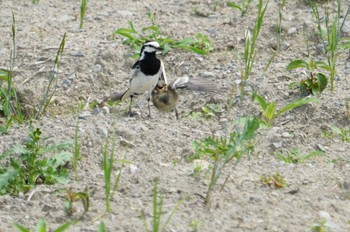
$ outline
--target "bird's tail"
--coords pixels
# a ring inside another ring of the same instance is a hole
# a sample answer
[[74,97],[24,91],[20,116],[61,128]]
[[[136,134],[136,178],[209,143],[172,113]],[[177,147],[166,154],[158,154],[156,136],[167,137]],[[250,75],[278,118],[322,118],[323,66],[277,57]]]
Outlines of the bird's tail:
[[196,91],[210,92],[214,93],[218,93],[220,92],[219,90],[214,83],[206,80],[198,79],[193,79],[189,80],[189,77],[185,76],[184,77],[180,77],[175,80],[171,85],[171,88],[174,89],[186,89]]

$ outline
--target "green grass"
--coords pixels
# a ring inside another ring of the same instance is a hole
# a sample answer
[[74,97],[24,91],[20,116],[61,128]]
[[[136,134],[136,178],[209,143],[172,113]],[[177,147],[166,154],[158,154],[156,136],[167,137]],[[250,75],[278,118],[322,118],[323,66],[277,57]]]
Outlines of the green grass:
[[260,177],[260,180],[263,185],[277,189],[283,188],[287,186],[287,182],[283,176],[279,173],[274,173],[276,174],[262,175],[264,176]]
[[[194,156],[198,158],[203,157],[209,157],[213,162],[213,167],[211,171],[211,176],[210,181],[205,199],[205,205],[210,206],[211,204],[212,196],[214,192],[215,188],[224,168],[233,161],[237,164],[240,160],[243,155],[252,153],[254,147],[251,141],[254,137],[256,132],[259,127],[259,119],[247,119],[244,126],[243,130],[239,131],[239,130],[231,132],[228,137],[226,136],[216,137],[218,136],[210,136],[203,139],[198,142],[193,143],[195,151]],[[221,189],[224,187],[222,185]]]
[[[71,221],[68,221],[61,225],[57,228],[53,230],[47,228],[47,226],[45,220],[41,219],[40,219],[37,224],[35,228],[35,231],[38,232],[45,232],[49,231],[56,232],[62,232],[67,231],[69,227],[73,224]],[[20,232],[30,232],[30,229],[23,226],[19,224],[15,223],[14,225],[13,223],[13,228]]]
[[252,0],[240,0],[240,4],[236,3],[232,1],[228,1],[226,2],[227,6],[231,7],[240,11],[241,12],[241,16],[244,16],[248,11],[249,7],[252,2]]
[[306,104],[314,102],[318,102],[320,100],[317,98],[304,98],[298,99],[292,102],[287,104],[277,111],[275,107],[275,102],[268,103],[264,98],[256,93],[253,94],[253,99],[258,103],[261,109],[261,113],[260,120],[261,123],[268,127],[271,127],[275,119],[279,117],[282,114],[286,112]]
[[80,192],[75,192],[71,190],[72,189],[67,190],[67,200],[65,206],[65,210],[68,216],[72,216],[74,212],[73,203],[80,200],[82,202],[84,209],[84,214],[89,210],[90,204],[90,198],[88,190],[88,187],[86,187],[84,191]]
[[108,159],[108,157],[109,139],[107,138],[102,152],[103,156],[103,168],[104,174],[105,190],[106,212],[109,213],[111,212],[110,203],[111,199],[113,199],[113,197],[119,185],[122,175],[122,171],[126,163],[131,163],[125,160],[118,160],[122,165],[119,170],[118,174],[112,187],[112,176],[113,166],[115,162],[115,157],[114,159],[115,152],[115,148],[116,144],[114,139],[113,141],[111,151],[109,157]]
[[263,0],[259,0],[258,11],[257,17],[255,22],[254,27],[252,35],[248,29],[245,32],[245,40],[244,61],[244,70],[242,70],[241,75],[241,95],[244,95],[244,90],[245,82],[248,80],[253,68],[255,61],[256,56],[256,52],[255,48],[256,46],[256,42],[261,30],[268,4],[268,1],[263,7]]
[[66,37],[66,33],[64,33],[58,50],[51,70],[49,73],[49,81],[48,85],[45,90],[41,101],[38,107],[38,111],[36,113],[34,118],[37,119],[44,113],[49,105],[54,94],[56,90],[55,83],[56,85],[57,79],[57,75],[60,65],[60,60],[64,50]]
[[204,55],[210,53],[214,49],[211,44],[209,37],[203,34],[196,34],[194,38],[186,38],[178,40],[173,39],[166,35],[161,31],[160,25],[156,23],[156,20],[153,14],[149,13],[147,15],[149,20],[151,24],[150,25],[139,30],[136,29],[133,22],[129,20],[129,28],[119,28],[113,33],[126,38],[123,43],[130,46],[135,52],[134,57],[139,56],[139,52],[144,42],[148,40],[153,40],[158,42],[163,49],[163,54],[167,53],[172,49],[183,49],[191,51],[198,54]]
[[81,0],[80,15],[80,29],[83,29],[84,25],[84,21],[86,13],[87,1],[88,0]]
[[71,143],[62,143],[51,145],[49,146],[43,143],[41,136],[42,132],[39,128],[33,128],[30,124],[28,137],[23,145],[16,145],[2,154],[0,154],[0,159],[6,162],[1,162],[0,169],[0,194],[12,194],[16,195],[20,192],[25,192],[36,186],[38,184],[43,184],[68,183],[68,171],[65,166],[68,161],[72,158],[72,154],[67,150],[71,147]]
[[159,197],[158,183],[158,179],[154,179],[153,190],[153,212],[152,229],[149,229],[149,226],[147,222],[145,214],[142,211],[141,217],[144,223],[145,230],[148,232],[152,232],[167,231],[166,229],[173,216],[178,209],[182,204],[185,199],[185,198],[180,199],[173,209],[171,211],[169,215],[166,219],[164,223],[162,223],[162,216],[164,213],[163,206],[164,200],[164,196],[161,194]]
[[275,152],[273,155],[280,160],[286,163],[292,163],[296,164],[297,163],[301,163],[308,159],[309,159],[316,156],[324,155],[326,153],[322,151],[312,151],[306,154],[302,154],[298,148],[294,148],[290,150],[287,150],[284,154],[279,152]]

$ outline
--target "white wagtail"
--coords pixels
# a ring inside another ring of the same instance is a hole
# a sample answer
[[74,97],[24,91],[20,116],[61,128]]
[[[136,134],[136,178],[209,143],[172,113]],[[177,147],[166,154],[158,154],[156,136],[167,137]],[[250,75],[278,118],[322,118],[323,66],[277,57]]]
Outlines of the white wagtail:
[[122,101],[130,97],[130,102],[128,115],[131,116],[131,109],[133,97],[139,95],[146,93],[146,97],[148,102],[149,117],[151,116],[150,107],[150,99],[152,90],[154,89],[160,79],[167,83],[166,75],[162,61],[156,57],[156,52],[161,49],[159,43],[155,41],[146,41],[143,45],[140,54],[140,59],[133,65],[132,70],[130,74],[130,79],[129,88],[120,98]]
[[152,101],[154,106],[159,110],[165,112],[169,112],[173,110],[175,111],[176,118],[179,119],[177,108],[176,108],[179,96],[176,90],[179,89],[184,89],[196,91],[200,91],[218,93],[219,91],[215,85],[211,82],[203,80],[195,79],[189,80],[189,77],[185,76],[184,77],[180,77],[173,81],[172,83],[168,84],[163,80],[159,80],[156,86],[152,92]]

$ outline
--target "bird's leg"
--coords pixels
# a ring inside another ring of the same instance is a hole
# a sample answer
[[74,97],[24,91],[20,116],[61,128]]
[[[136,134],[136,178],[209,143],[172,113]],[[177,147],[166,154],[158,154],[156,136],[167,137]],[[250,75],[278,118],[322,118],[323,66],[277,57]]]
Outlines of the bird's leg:
[[132,115],[131,110],[132,104],[133,96],[130,97],[130,102],[129,107],[128,116],[131,117]]
[[149,113],[148,117],[151,118],[151,114],[150,103],[150,98],[148,98],[148,107]]
[[176,106],[174,110],[175,111],[176,119],[179,120],[179,116]]

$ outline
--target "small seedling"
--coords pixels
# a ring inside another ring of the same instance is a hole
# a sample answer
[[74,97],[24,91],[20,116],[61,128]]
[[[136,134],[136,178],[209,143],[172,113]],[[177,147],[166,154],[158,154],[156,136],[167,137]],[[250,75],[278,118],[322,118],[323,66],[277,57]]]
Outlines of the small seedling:
[[51,100],[56,90],[55,84],[57,80],[57,75],[60,65],[60,59],[63,53],[65,45],[66,33],[65,33],[62,39],[58,50],[56,54],[55,60],[53,64],[52,68],[49,74],[49,80],[48,85],[45,90],[41,101],[38,107],[38,110],[35,115],[35,119],[37,119],[44,113],[51,102]]
[[331,128],[335,135],[341,136],[340,137],[343,142],[350,142],[350,129],[340,128],[333,126],[329,127]]
[[107,232],[107,229],[104,223],[105,222],[101,222],[98,227],[98,232]]
[[230,1],[227,1],[227,6],[231,7],[235,9],[239,9],[237,10],[241,11],[241,16],[244,16],[247,12],[252,1],[253,0],[241,0],[240,3],[240,4]]
[[[35,230],[37,232],[45,232],[49,231],[58,232],[62,232],[68,230],[68,228],[74,223],[70,221],[66,222],[58,227],[58,228],[53,230],[47,229],[47,226],[45,220],[41,219],[40,219],[37,224]],[[14,225],[13,223],[13,228],[20,232],[30,232],[30,229],[16,223]]]
[[259,0],[258,11],[257,17],[255,23],[252,35],[251,34],[248,29],[245,32],[245,40],[244,61],[244,70],[242,70],[241,75],[241,95],[244,95],[244,86],[250,75],[252,71],[253,66],[255,62],[256,55],[256,51],[255,48],[256,42],[261,30],[265,14],[267,9],[268,3],[268,1],[263,7],[263,0]]
[[310,229],[313,232],[331,232],[331,230],[326,219],[319,219],[319,221],[318,219]]
[[102,153],[103,153],[103,165],[104,177],[105,185],[106,205],[106,209],[107,213],[111,213],[110,206],[110,202],[119,185],[120,180],[122,175],[122,171],[126,163],[131,163],[125,160],[119,160],[122,164],[117,176],[115,182],[113,186],[111,184],[111,180],[113,168],[113,165],[115,161],[114,159],[115,149],[116,143],[115,145],[115,140],[113,140],[112,147],[112,149],[108,160],[108,153],[109,141],[107,137]]
[[165,222],[161,225],[161,220],[163,213],[164,215],[163,206],[164,196],[161,194],[159,197],[158,184],[158,179],[154,179],[153,192],[153,213],[152,230],[149,229],[149,226],[147,222],[146,217],[144,212],[141,213],[141,217],[144,223],[145,230],[148,232],[153,232],[166,231],[166,229],[170,221],[174,214],[182,204],[185,199],[185,198],[180,199],[179,201],[172,210],[169,215]]
[[199,232],[199,228],[201,223],[200,222],[199,220],[191,220],[190,224],[189,225],[193,232]]
[[322,151],[313,151],[306,154],[301,154],[300,150],[298,148],[294,148],[290,150],[287,150],[285,154],[283,154],[279,152],[275,152],[274,155],[277,158],[281,160],[286,163],[292,163],[296,164],[297,163],[301,163],[308,159],[309,159],[315,156],[323,155],[326,153]]
[[81,1],[80,14],[80,29],[83,29],[85,16],[86,14],[86,10],[87,0],[83,0]]
[[72,158],[72,154],[67,151],[71,145],[70,143],[64,143],[51,145],[49,146],[42,143],[41,135],[42,133],[39,128],[34,129],[30,124],[28,138],[24,145],[14,145],[11,149],[0,155],[0,159],[6,159],[7,162],[3,162],[0,166],[0,194],[17,194],[20,192],[29,190],[38,184],[44,184],[67,183],[68,171],[65,164]]
[[147,15],[152,25],[141,29],[141,31],[137,31],[132,21],[129,21],[129,28],[121,28],[117,29],[114,33],[122,36],[126,38],[123,43],[129,45],[135,52],[134,57],[139,56],[139,52],[143,43],[148,40],[153,40],[158,42],[163,49],[163,54],[167,53],[174,48],[178,48],[192,51],[198,54],[204,55],[208,53],[213,50],[210,39],[206,35],[202,34],[196,34],[195,38],[185,38],[178,41],[172,39],[162,33],[160,27],[156,22],[155,16],[149,13]]
[[320,101],[319,100],[318,98],[304,98],[296,100],[290,103],[289,103],[280,109],[281,110],[276,111],[275,106],[275,102],[267,103],[264,98],[256,93],[253,94],[253,99],[258,103],[261,109],[261,115],[260,119],[261,123],[270,128],[273,122],[276,118],[277,118],[282,114],[288,111],[309,103],[316,102]]
[[[259,119],[248,119],[242,131],[238,130],[230,133],[229,138],[225,136],[220,137],[214,136],[210,136],[203,139],[198,142],[193,143],[195,150],[195,156],[198,157],[206,156],[210,158],[214,162],[212,170],[210,182],[208,188],[207,194],[205,200],[205,204],[209,207],[211,203],[211,198],[218,180],[225,166],[235,159],[236,165],[243,155],[246,154],[252,153],[254,147],[251,142],[251,141],[255,135],[255,133],[259,127]],[[222,185],[221,189],[224,187]]]
[[[298,84],[302,93],[307,95],[312,94],[316,96],[320,95],[322,92],[327,86],[328,80],[326,76],[326,75],[321,72],[317,72],[317,69],[322,69],[327,71],[331,73],[332,71],[330,67],[325,62],[321,61],[314,61],[311,57],[310,60],[307,62],[303,60],[294,60],[289,63],[286,70],[290,71],[295,69],[304,68],[307,70],[308,74],[307,73],[307,78],[299,82]],[[297,82],[292,84],[292,86],[295,86]]]
[[220,115],[223,111],[221,105],[210,103],[212,104],[208,104],[202,107],[201,107],[200,111],[193,111],[187,114],[186,116],[194,119],[204,118],[205,119],[211,119],[215,117]]
[[283,176],[282,176],[278,173],[274,173],[276,174],[265,175],[261,177],[260,178],[261,183],[269,187],[277,188],[277,189],[286,187],[287,185],[287,183]]
[[70,216],[73,215],[74,211],[75,211],[73,207],[73,203],[79,200],[81,200],[82,203],[84,208],[84,213],[86,213],[88,211],[90,203],[88,190],[87,186],[83,192],[75,192],[71,190],[72,189],[67,190],[67,199],[65,209],[66,213]]

